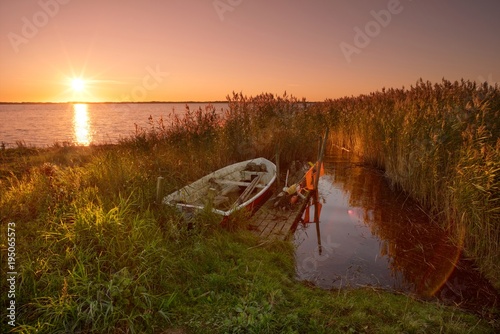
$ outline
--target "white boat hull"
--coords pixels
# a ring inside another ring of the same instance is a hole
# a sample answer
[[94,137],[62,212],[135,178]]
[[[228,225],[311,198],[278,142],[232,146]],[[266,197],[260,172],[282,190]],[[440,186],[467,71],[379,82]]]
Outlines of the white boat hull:
[[270,188],[276,179],[276,168],[275,164],[264,158],[257,158],[227,166],[211,173],[175,192],[164,197],[163,202],[165,204],[175,206],[185,212],[191,212],[199,210],[203,210],[206,206],[210,206],[214,212],[223,216],[229,216],[234,212],[245,207],[252,208],[261,201],[270,190]]

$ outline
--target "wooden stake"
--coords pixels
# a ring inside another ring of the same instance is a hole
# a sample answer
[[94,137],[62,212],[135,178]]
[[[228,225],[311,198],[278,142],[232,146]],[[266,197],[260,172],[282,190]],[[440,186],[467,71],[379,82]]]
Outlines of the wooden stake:
[[[318,203],[319,199],[319,194],[318,187],[321,169],[323,162],[323,158],[324,154],[329,131],[327,127],[324,137],[321,140],[317,163],[316,164],[316,171],[314,183],[314,196],[315,214],[314,219],[315,223],[319,224],[319,207]],[[318,224],[317,229],[319,229],[319,225]]]
[[320,140],[320,145],[316,167],[316,173],[314,183],[314,189],[317,190],[318,185],[319,181],[321,168],[325,151],[328,134],[329,131],[327,127],[324,137]]
[[279,144],[277,145],[276,154],[276,185],[278,190],[278,192],[280,188],[281,190],[280,183],[280,159]]
[[164,178],[160,176],[160,177],[157,178],[157,183],[156,196],[156,200],[157,204],[160,204],[162,200],[163,194],[163,192]]

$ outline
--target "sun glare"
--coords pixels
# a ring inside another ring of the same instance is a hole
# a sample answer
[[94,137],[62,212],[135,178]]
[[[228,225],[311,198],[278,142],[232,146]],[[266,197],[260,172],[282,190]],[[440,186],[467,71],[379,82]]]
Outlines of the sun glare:
[[79,78],[76,78],[71,81],[71,85],[72,89],[76,92],[81,92],[85,88],[85,84],[84,80]]

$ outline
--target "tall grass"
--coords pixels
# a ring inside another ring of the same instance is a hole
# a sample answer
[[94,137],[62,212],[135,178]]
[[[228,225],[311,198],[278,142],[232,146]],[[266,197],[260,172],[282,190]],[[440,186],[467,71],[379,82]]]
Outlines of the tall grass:
[[168,122],[162,119],[156,120],[150,119],[149,128],[138,128],[133,139],[124,141],[128,145],[142,146],[158,150],[162,147],[168,146],[169,152],[175,151],[178,156],[187,155],[194,171],[199,166],[204,167],[192,175],[196,177],[207,173],[207,169],[217,168],[238,161],[254,158],[260,156],[274,160],[277,152],[280,156],[280,163],[286,165],[296,159],[313,159],[316,152],[318,139],[324,129],[323,113],[313,105],[307,102],[288,95],[278,96],[271,94],[263,94],[253,97],[248,97],[239,92],[227,97],[229,108],[222,113],[218,112],[211,104],[193,111],[187,106],[183,116],[173,115]]
[[443,227],[453,232],[458,242],[465,242],[465,252],[476,260],[499,289],[500,285],[500,189],[500,92],[499,86],[479,85],[473,82],[454,82],[444,81],[438,85],[421,81],[408,89],[390,89],[354,98],[345,98],[333,101],[327,101],[324,105],[332,131],[332,142],[360,153],[367,160],[383,168],[391,181],[402,188],[436,214],[436,218]]

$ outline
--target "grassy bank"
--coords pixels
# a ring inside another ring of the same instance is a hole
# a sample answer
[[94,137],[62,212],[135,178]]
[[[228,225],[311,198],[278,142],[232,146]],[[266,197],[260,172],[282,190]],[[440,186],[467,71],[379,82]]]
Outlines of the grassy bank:
[[435,85],[421,81],[409,89],[390,89],[364,96],[328,101],[324,104],[332,132],[332,142],[361,154],[368,161],[384,169],[392,183],[402,188],[435,214],[435,219],[439,224],[453,233],[457,243],[463,244],[466,254],[477,261],[482,270],[499,289],[500,286],[500,88],[461,81],[453,83],[446,81]]
[[[317,150],[318,124],[323,125],[324,115],[306,103],[287,96],[262,95],[251,99],[235,93],[229,100],[231,111],[222,118],[210,107],[205,110],[190,111],[186,117],[165,125],[162,120],[151,120],[151,128],[138,130],[135,137],[113,146],[59,147],[36,149],[23,148],[1,151],[0,203],[2,266],[6,263],[6,229],[9,222],[15,222],[16,242],[16,328],[9,327],[2,310],[2,330],[30,333],[151,333],[188,332],[251,333],[412,332],[487,333],[495,331],[490,323],[456,309],[370,289],[351,291],[323,291],[295,281],[293,250],[289,242],[264,242],[245,231],[245,216],[237,217],[228,231],[218,224],[218,218],[209,212],[199,213],[190,229],[175,210],[154,204],[156,176],[165,176],[165,191],[169,192],[213,170],[232,162],[256,156],[272,158],[279,149],[282,163],[298,158],[313,158]],[[2,280],[2,306],[7,304],[7,282]]]

